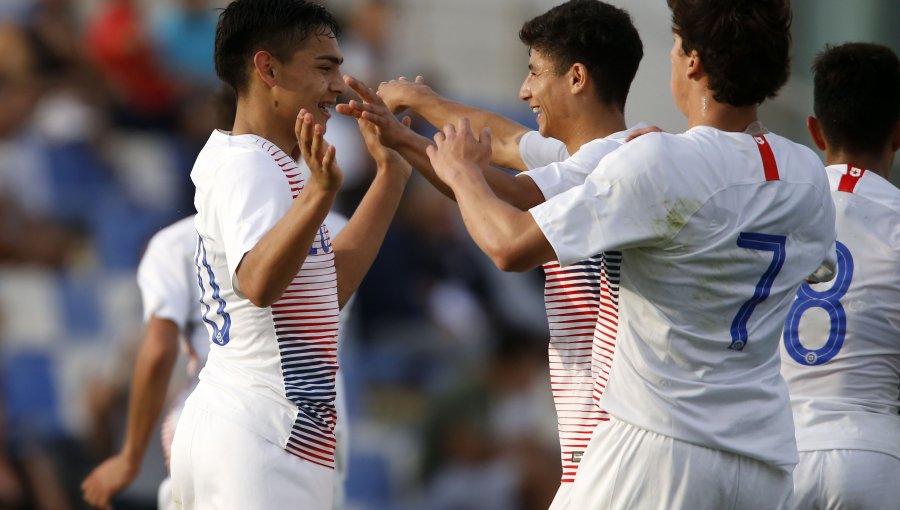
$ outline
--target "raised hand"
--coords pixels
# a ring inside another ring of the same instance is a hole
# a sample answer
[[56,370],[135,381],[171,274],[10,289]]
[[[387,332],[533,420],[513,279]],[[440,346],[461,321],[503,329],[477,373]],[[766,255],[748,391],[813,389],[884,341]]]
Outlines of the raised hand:
[[378,88],[377,93],[384,103],[393,114],[409,108],[410,104],[410,99],[417,94],[433,94],[433,90],[425,84],[425,79],[421,76],[417,76],[413,83],[404,77],[381,83]]
[[301,154],[310,170],[310,184],[317,186],[323,191],[331,193],[337,192],[343,180],[343,173],[337,164],[335,158],[336,151],[334,147],[329,145],[324,139],[325,127],[316,123],[312,114],[301,108],[295,123],[295,133]]
[[477,139],[473,133],[468,118],[461,118],[456,125],[448,124],[434,136],[435,145],[427,147],[426,152],[437,174],[445,183],[450,184],[467,173],[480,172],[489,164],[491,157],[491,134],[489,128],[484,128]]
[[[348,103],[336,105],[336,109],[339,113],[361,119],[372,124],[375,128],[380,144],[390,148],[397,148],[404,136],[409,134],[409,118],[405,117],[402,122],[395,117],[377,94],[362,82],[346,74],[343,79],[347,85],[358,94],[362,101],[352,100]],[[373,146],[369,145],[370,153]],[[377,158],[376,154],[372,153]]]

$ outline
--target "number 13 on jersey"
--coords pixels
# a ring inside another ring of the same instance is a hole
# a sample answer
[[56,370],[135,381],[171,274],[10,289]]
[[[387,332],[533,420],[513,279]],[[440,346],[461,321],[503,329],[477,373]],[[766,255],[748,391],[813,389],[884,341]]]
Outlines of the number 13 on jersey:
[[[837,355],[843,345],[846,332],[846,312],[840,300],[846,293],[852,280],[854,268],[853,259],[849,250],[844,244],[837,242],[837,272],[830,288],[824,291],[815,291],[807,284],[802,284],[798,291],[787,318],[784,330],[784,343],[787,353],[799,364],[813,366],[826,363]],[[803,345],[798,332],[801,318],[805,312],[812,308],[821,308],[828,314],[830,326],[827,341],[819,349],[809,349]]]

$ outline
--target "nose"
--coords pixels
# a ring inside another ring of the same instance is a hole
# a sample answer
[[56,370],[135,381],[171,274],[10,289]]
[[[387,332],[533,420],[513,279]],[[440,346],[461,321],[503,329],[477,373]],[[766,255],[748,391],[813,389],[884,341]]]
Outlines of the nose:
[[339,95],[346,95],[349,89],[345,82],[344,83],[343,77],[340,71],[337,71],[334,75],[330,81],[330,87],[331,91]]
[[531,96],[530,88],[528,82],[527,77],[523,82],[520,88],[519,93],[519,97],[521,100],[528,101]]

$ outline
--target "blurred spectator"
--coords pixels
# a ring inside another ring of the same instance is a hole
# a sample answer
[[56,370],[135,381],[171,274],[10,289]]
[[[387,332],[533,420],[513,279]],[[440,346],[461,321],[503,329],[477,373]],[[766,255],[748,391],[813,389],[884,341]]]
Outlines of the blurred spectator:
[[498,509],[545,509],[554,497],[559,477],[552,406],[533,392],[544,386],[546,361],[542,339],[517,330],[508,329],[500,333],[486,366],[470,377],[463,377],[458,387],[437,399],[426,432],[424,471],[426,482],[426,508],[435,510]]
[[170,75],[177,76],[182,88],[208,90],[213,88],[218,84],[213,61],[214,39],[217,17],[209,0],[178,0],[172,5],[160,7],[154,14],[153,32],[164,63]]
[[171,126],[176,100],[175,86],[165,76],[146,26],[143,22],[144,16],[135,0],[107,0],[89,21],[85,35],[89,58],[109,84],[114,97],[117,121],[123,126],[141,128],[166,128]]

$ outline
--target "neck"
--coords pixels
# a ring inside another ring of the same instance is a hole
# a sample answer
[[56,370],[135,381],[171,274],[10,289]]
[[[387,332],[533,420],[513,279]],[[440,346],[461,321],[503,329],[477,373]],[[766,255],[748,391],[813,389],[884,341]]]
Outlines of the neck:
[[568,131],[563,139],[570,155],[575,153],[585,144],[593,140],[603,138],[612,134],[626,129],[626,125],[623,111],[616,107],[599,104],[592,108],[581,111],[571,117],[575,121],[568,124]]
[[826,152],[826,165],[849,164],[875,173],[888,180],[892,161],[893,151],[886,151],[888,154],[877,154],[840,150],[828,149]]
[[688,112],[688,129],[698,126],[707,126],[729,132],[742,132],[752,123],[758,120],[757,106],[745,106],[739,107],[717,102],[712,96],[712,93],[707,91],[706,94],[697,96],[690,104]]
[[251,134],[259,136],[273,143],[288,155],[292,154],[297,143],[293,130],[293,125],[286,126],[284,121],[266,100],[258,98],[239,96],[232,134],[236,135]]

